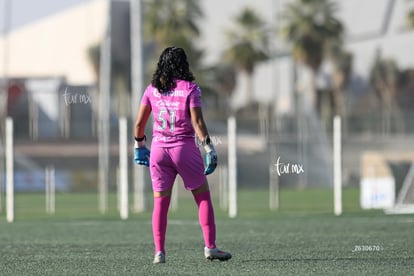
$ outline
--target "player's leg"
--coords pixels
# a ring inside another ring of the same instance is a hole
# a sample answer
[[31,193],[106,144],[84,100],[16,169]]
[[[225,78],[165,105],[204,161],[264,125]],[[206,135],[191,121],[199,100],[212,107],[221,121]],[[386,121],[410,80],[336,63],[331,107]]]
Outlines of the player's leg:
[[152,226],[155,251],[155,255],[153,263],[165,263],[165,241],[167,226],[168,211],[171,197],[172,186],[176,175],[176,171],[171,165],[168,150],[161,148],[153,148],[151,153],[150,162],[150,171],[152,182],[154,197],[154,201],[152,217]]
[[186,189],[192,191],[193,196],[198,208],[199,221],[202,231],[205,243],[205,257],[209,259],[217,259],[226,260],[232,257],[230,254],[219,250],[216,247],[216,230],[213,205],[211,200],[209,188],[206,177],[204,174],[204,166],[199,148],[194,143],[190,143],[183,146],[175,148],[174,163],[176,164],[178,172],[182,178]]
[[171,197],[171,189],[166,191],[160,192],[154,192],[154,201],[152,217],[152,225],[153,237],[155,249],[155,255],[153,263],[165,263],[165,241],[167,226],[168,211]]
[[204,254],[206,259],[212,260],[217,259],[223,261],[230,259],[233,256],[229,253],[221,250],[217,248],[215,243],[216,239],[216,228],[214,215],[214,211],[211,199],[211,197],[207,181],[197,189],[192,190],[193,196],[198,207],[199,221],[202,230],[205,243]]
[[202,230],[205,243],[205,247],[210,248],[216,248],[215,240],[216,242],[216,228],[215,224],[214,211],[212,203],[209,188],[206,180],[200,187],[192,190],[193,196],[198,208],[199,223]]

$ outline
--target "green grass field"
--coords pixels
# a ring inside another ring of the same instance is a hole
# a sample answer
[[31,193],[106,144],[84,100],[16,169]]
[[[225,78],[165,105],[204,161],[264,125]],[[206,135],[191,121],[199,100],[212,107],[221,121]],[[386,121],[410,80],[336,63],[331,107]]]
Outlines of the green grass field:
[[56,215],[46,215],[44,211],[44,199],[42,194],[16,194],[16,222],[7,224],[4,212],[0,213],[0,275],[414,275],[414,215],[385,215],[380,211],[361,211],[358,206],[358,191],[354,189],[344,190],[344,214],[338,218],[332,214],[332,195],[330,190],[316,189],[303,191],[282,190],[280,197],[280,210],[272,213],[267,209],[268,199],[266,191],[240,191],[239,196],[239,217],[230,220],[215,202],[218,246],[233,253],[233,259],[227,262],[209,262],[204,260],[202,237],[193,202],[189,197],[180,200],[178,212],[170,212],[167,239],[167,264],[152,266],[153,250],[150,213],[132,214],[126,222],[119,219],[115,206],[115,196],[111,196],[109,214],[101,215],[97,210],[97,198],[95,194],[57,194]]

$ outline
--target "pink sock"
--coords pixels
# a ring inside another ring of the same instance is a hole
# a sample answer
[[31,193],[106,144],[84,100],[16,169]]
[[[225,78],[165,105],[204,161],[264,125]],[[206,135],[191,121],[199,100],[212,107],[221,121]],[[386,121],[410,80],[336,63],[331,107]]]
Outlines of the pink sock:
[[165,255],[165,241],[167,225],[167,220],[168,210],[170,202],[170,196],[166,196],[162,197],[154,197],[154,204],[152,218],[152,224],[153,234],[155,249],[155,253],[162,251]]
[[216,231],[214,215],[214,212],[210,195],[210,191],[199,194],[193,196],[197,204],[199,213],[199,222],[202,229],[204,239],[206,247],[211,248],[215,248]]

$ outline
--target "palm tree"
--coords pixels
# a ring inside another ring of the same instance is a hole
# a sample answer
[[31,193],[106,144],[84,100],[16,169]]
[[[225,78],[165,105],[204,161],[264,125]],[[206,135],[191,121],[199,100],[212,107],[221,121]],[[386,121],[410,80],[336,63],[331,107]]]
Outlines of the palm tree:
[[[111,62],[112,76],[113,80],[114,92],[118,94],[115,99],[118,101],[117,111],[119,116],[124,116],[128,114],[128,99],[129,81],[130,65],[115,55],[113,55]],[[100,77],[100,63],[101,47],[100,43],[90,46],[88,49],[88,57],[93,70],[97,81]]]
[[410,27],[414,27],[414,10],[411,10],[407,15],[407,20]]
[[353,57],[351,53],[343,49],[341,41],[332,41],[329,44],[327,54],[328,58],[333,65],[333,69],[331,77],[332,81],[332,88],[330,101],[331,105],[331,111],[332,115],[339,115],[343,118],[344,126],[344,131],[347,132],[347,110],[345,89],[349,82],[351,75],[352,69],[352,65]]
[[[209,88],[215,92],[216,96],[216,101],[215,105],[217,110],[222,110],[222,107],[227,113],[231,95],[235,89],[236,83],[236,73],[235,68],[231,65],[223,63],[210,67],[205,70],[206,82],[209,83]],[[224,106],[222,105],[220,106],[219,100],[221,100],[224,99]]]
[[[311,107],[321,114],[321,105],[322,91],[317,92],[316,81],[316,76],[326,55],[328,42],[334,40],[341,41],[343,31],[343,27],[341,23],[335,16],[336,5],[331,0],[296,0],[288,3],[281,17],[282,28],[287,40],[291,45],[291,54],[295,62],[309,68],[312,75],[310,83],[310,88],[312,95],[309,95],[312,103]],[[330,166],[327,156],[327,148],[321,141],[326,141],[326,137],[323,133],[319,120],[313,117],[311,113],[303,117],[303,97],[297,92],[296,104],[298,137],[298,152],[304,160],[305,167],[309,155],[319,159],[319,162]],[[306,186],[306,181],[307,177],[304,173],[299,180],[301,186]],[[316,130],[311,130],[317,136],[309,135],[311,128]],[[294,77],[296,82],[296,67],[295,65]],[[312,147],[308,147],[308,143],[313,143]]]
[[228,39],[232,44],[224,53],[224,59],[235,67],[238,71],[246,73],[247,77],[247,83],[246,92],[247,102],[250,103],[251,101],[253,89],[253,76],[255,68],[257,64],[266,60],[270,57],[267,55],[268,39],[266,28],[266,23],[261,19],[262,17],[250,8],[247,7],[242,10],[240,14],[236,15],[235,19],[236,27],[228,32]]
[[167,1],[161,0],[147,0],[145,3],[145,35],[150,37],[163,48],[170,46],[170,43],[179,43],[179,39],[183,37],[197,37],[200,33],[199,29],[196,23],[197,19],[202,17],[203,15],[199,2],[194,0],[171,0]]
[[99,77],[100,59],[100,43],[96,44],[95,44],[89,47],[87,51],[88,58],[94,72],[96,80],[98,80],[100,76]]
[[[200,62],[203,52],[194,45],[194,40],[200,36],[200,30],[197,24],[197,20],[203,17],[203,13],[198,0],[171,0],[167,1],[161,0],[146,0],[144,3],[145,16],[144,14],[144,34],[146,43],[150,45],[149,49],[152,49],[151,53],[147,53],[155,59],[158,54],[165,48],[172,45],[184,48],[188,56],[189,61],[196,76],[202,74],[196,74],[200,69]],[[151,73],[154,68],[149,68]]]
[[[296,61],[309,67],[313,74],[312,83],[313,89],[313,93],[316,93],[316,75],[325,56],[328,42],[332,40],[336,40],[340,41],[343,33],[343,28],[342,24],[334,15],[337,6],[330,0],[296,0],[295,2],[288,4],[283,14],[284,29],[287,39],[292,45],[292,56]],[[316,102],[320,102],[317,98]]]
[[385,59],[381,56],[381,52],[378,50],[375,61],[371,70],[370,82],[380,102],[381,118],[381,130],[383,134],[390,134],[392,119],[395,118],[397,130],[402,131],[403,126],[399,123],[401,122],[400,113],[396,100],[397,84],[399,73],[398,67],[395,61],[391,59]]

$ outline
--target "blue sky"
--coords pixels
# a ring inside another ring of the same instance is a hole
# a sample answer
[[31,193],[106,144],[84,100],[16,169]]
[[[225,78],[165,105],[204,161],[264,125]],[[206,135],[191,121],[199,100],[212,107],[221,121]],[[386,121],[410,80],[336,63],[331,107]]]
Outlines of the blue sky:
[[[4,30],[4,19],[6,2],[10,3],[11,7],[11,30],[15,29],[31,23],[42,18],[64,10],[75,5],[87,2],[92,0],[0,0],[0,33],[2,34]],[[390,0],[348,0],[344,1],[337,1],[339,9],[339,17],[343,19],[348,31],[358,34],[371,33],[377,31],[381,25],[383,16]],[[201,2],[206,14],[207,20],[211,24],[229,25],[230,22],[236,11],[246,6],[250,6],[259,12],[269,21],[273,21],[275,17],[275,13],[278,7],[291,0],[227,0],[229,5],[222,5],[222,0],[208,0]],[[406,0],[396,0],[404,10],[404,2],[411,2]],[[397,10],[397,14],[401,16],[401,11]],[[204,29],[208,33],[210,28]]]
[[[87,2],[92,0],[0,0],[0,29],[3,33],[4,27],[4,15],[6,2],[11,3],[11,29],[18,28],[42,18],[64,10],[75,5]],[[388,0],[348,0],[342,2],[338,1],[341,10],[340,14],[346,18],[352,17],[352,20],[347,20],[347,24],[351,30],[369,31],[378,26],[378,21],[382,16],[387,4]],[[229,5],[222,6],[222,0],[208,0],[201,3],[207,11],[208,16],[214,15],[214,19],[209,21],[228,21],[229,17],[234,16],[235,11],[247,5],[261,12],[268,20],[275,15],[269,13],[274,12],[277,7],[290,0],[258,0],[254,1],[248,0],[227,0]],[[209,10],[214,12],[214,14],[209,13]]]
[[[355,43],[359,44],[366,42],[381,45],[388,41],[389,46],[383,48],[388,56],[396,56],[404,66],[411,66],[414,62],[411,58],[407,58],[408,49],[412,49],[412,45],[406,45],[407,41],[395,44],[396,37],[393,35],[400,33],[405,20],[407,11],[414,7],[414,0],[395,0],[395,5],[389,27],[389,34],[385,35],[380,33],[384,21],[384,17],[393,0],[336,0],[338,7],[338,16],[344,23],[349,40],[345,43],[350,47],[354,47]],[[200,19],[202,35],[198,42],[207,49],[205,61],[209,63],[215,63],[220,59],[221,51],[229,45],[224,31],[232,27],[234,17],[243,7],[249,6],[257,11],[266,21],[275,25],[277,12],[288,2],[293,0],[225,0],[227,5],[223,5],[223,0],[200,0],[206,17]],[[4,0],[0,0],[0,37],[4,32],[4,14],[6,1],[10,2],[12,7],[11,20],[11,29],[14,30],[46,17],[91,0]],[[371,58],[364,60],[365,54],[360,54],[361,64],[366,64]],[[373,51],[367,48],[368,53]]]

